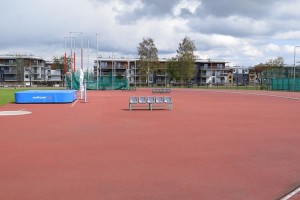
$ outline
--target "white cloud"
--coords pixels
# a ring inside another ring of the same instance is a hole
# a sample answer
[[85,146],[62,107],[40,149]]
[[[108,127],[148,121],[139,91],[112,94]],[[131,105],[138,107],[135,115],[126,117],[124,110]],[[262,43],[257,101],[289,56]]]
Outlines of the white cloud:
[[[62,55],[64,51],[64,37],[69,35],[69,31],[82,32],[85,40],[85,47],[89,39],[91,60],[94,58],[96,47],[96,32],[99,33],[99,51],[105,56],[114,51],[118,55],[124,55],[137,56],[136,47],[143,37],[149,37],[153,38],[158,49],[161,57],[172,56],[176,51],[179,44],[185,36],[189,36],[196,44],[200,58],[206,57],[218,59],[225,59],[231,63],[239,65],[251,65],[266,61],[269,57],[283,56],[288,64],[293,62],[293,45],[300,45],[300,13],[298,9],[300,5],[300,0],[268,0],[264,1],[254,0],[247,0],[243,1],[231,0],[222,3],[216,0],[162,0],[83,0],[79,1],[65,0],[60,0],[59,3],[52,0],[15,0],[1,2],[0,23],[2,25],[0,43],[0,53],[4,54],[12,52],[34,54],[50,59],[54,56]],[[80,38],[76,38],[76,46],[80,47]]]
[[295,40],[300,40],[300,30],[292,31],[288,31],[287,29],[287,31],[275,34],[273,38],[279,40],[288,40],[293,39],[293,40],[297,39]]
[[265,50],[268,51],[275,52],[279,52],[281,50],[279,46],[280,45],[272,44],[268,44],[265,46]]

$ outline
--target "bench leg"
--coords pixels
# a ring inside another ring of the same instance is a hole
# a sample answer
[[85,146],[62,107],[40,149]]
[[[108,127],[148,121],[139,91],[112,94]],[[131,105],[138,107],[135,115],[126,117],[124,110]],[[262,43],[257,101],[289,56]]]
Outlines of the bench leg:
[[169,111],[170,110],[172,110],[172,104],[168,104]]

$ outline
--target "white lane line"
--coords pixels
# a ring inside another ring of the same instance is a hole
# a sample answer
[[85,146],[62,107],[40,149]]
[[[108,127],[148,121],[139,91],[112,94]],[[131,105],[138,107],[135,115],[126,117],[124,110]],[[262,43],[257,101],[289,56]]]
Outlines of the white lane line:
[[300,192],[300,186],[294,190],[280,199],[281,200],[288,200],[294,196],[299,192]]
[[78,99],[74,100],[76,101],[71,105],[71,107],[75,106],[76,102],[77,104]]

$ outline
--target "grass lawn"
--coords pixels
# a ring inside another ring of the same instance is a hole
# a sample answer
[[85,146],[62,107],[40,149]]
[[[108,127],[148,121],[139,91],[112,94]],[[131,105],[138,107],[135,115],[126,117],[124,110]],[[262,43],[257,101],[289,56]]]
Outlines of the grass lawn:
[[14,94],[15,92],[27,90],[28,89],[24,88],[19,89],[21,88],[16,89],[12,88],[1,88],[0,91],[0,106],[3,105],[10,103],[11,103],[15,102],[15,98]]
[[15,101],[15,97],[14,93],[19,91],[30,90],[55,90],[64,89],[66,88],[62,88],[46,87],[38,88],[34,87],[36,88],[15,88],[0,88],[0,106],[3,105],[10,103],[14,103]]

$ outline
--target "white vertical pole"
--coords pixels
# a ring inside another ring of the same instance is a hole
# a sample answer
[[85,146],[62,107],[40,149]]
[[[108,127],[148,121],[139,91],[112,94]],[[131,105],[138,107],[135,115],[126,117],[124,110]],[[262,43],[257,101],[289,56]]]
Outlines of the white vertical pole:
[[100,89],[101,87],[101,83],[103,79],[100,77],[102,77],[102,73],[101,70],[102,72],[101,67],[101,56],[100,54],[99,63],[99,68],[100,82]]
[[112,90],[114,90],[114,80],[113,82],[114,74],[114,55],[112,51]]
[[80,35],[81,33],[81,68],[83,71],[83,34],[81,31]]
[[127,67],[126,77],[127,79],[127,90],[129,88],[129,84],[130,72],[130,62],[128,56],[127,58],[127,62],[128,60]]
[[136,70],[136,66],[137,68],[136,63],[136,58],[135,61],[135,67],[134,80],[134,84],[136,89],[136,75],[137,77]]
[[89,81],[89,39],[88,41],[88,53],[87,58],[88,56],[87,69],[87,78]]
[[87,95],[86,90],[86,80],[84,80],[84,102],[86,103],[87,96],[86,98]]
[[295,91],[296,86],[295,88],[296,84],[296,75],[295,77],[296,71],[296,48],[299,47],[300,47],[300,46],[294,46],[294,61],[293,76],[293,91]]
[[98,89],[98,67],[99,69],[98,62],[98,33],[96,33],[96,63],[97,61],[96,70],[96,77],[97,75],[96,79],[97,77],[96,81],[97,79],[97,85],[96,83],[97,87],[97,91]]

